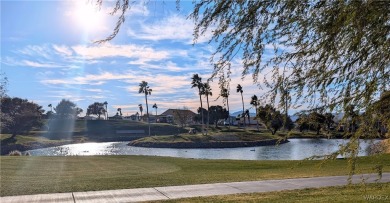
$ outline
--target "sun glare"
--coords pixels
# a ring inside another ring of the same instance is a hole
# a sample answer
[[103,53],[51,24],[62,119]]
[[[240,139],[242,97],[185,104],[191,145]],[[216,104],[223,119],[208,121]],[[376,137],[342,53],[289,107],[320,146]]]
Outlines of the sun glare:
[[102,29],[104,24],[104,17],[103,12],[98,9],[95,5],[90,2],[86,1],[75,1],[74,9],[72,13],[73,13],[73,20],[85,31],[89,32],[93,32],[98,31]]

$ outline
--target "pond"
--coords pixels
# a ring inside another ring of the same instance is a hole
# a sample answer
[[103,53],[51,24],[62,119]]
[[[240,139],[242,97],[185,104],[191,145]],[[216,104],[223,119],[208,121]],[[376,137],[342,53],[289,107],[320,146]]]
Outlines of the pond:
[[[158,156],[179,157],[184,158],[207,159],[222,159],[245,160],[301,160],[315,155],[318,156],[329,154],[337,150],[341,144],[345,144],[348,140],[340,139],[290,139],[289,143],[283,144],[276,146],[266,146],[252,147],[212,149],[184,149],[162,148],[148,148],[127,146],[127,142],[116,142],[90,143],[72,144],[54,147],[32,150],[29,151],[32,156],[80,156],[103,155],[137,155]],[[363,156],[368,155],[367,148],[372,144],[380,140],[360,140],[360,145],[359,156]]]

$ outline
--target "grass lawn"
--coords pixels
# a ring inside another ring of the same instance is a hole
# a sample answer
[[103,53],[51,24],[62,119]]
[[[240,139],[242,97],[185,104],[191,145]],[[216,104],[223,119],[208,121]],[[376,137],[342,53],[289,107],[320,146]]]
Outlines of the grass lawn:
[[[163,186],[196,184],[224,182],[290,178],[324,176],[329,175],[348,175],[347,160],[337,160],[329,161],[320,167],[319,165],[323,161],[250,161],[228,160],[204,160],[161,157],[133,156],[108,156],[56,157],[0,156],[1,168],[1,183],[0,188],[1,196],[48,193],[117,189]],[[372,173],[375,163],[383,163],[383,171],[390,172],[390,154],[380,156],[359,158],[356,173]]]
[[357,185],[345,186],[329,187],[314,189],[307,189],[287,191],[277,192],[243,194],[219,196],[205,197],[190,198],[174,200],[158,201],[164,203],[173,202],[179,202],[183,203],[190,202],[301,202],[299,203],[305,202],[309,203],[318,202],[352,202],[356,203],[363,202],[390,202],[390,183],[380,183],[378,184]]

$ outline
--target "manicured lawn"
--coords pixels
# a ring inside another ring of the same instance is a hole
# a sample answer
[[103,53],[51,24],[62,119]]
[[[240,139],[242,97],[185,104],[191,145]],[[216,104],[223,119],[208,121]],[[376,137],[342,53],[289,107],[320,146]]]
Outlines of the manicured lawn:
[[390,202],[390,183],[381,183],[379,184],[356,185],[346,186],[329,187],[314,189],[308,189],[287,191],[277,192],[259,193],[243,194],[207,197],[188,198],[175,200],[161,201],[162,203],[175,202],[185,203],[190,202],[254,202],[298,202],[302,203],[325,202],[325,203],[332,202],[352,202],[356,203],[363,202]]
[[[227,160],[204,160],[158,157],[136,156],[107,156],[63,157],[20,157],[0,156],[1,166],[1,196],[46,193],[116,189],[195,184],[272,179],[307,177],[334,175],[348,175],[347,160],[339,160],[329,161],[320,167],[321,161],[249,161]],[[375,163],[383,163],[383,171],[390,172],[390,155],[359,158],[356,173],[372,173]]]

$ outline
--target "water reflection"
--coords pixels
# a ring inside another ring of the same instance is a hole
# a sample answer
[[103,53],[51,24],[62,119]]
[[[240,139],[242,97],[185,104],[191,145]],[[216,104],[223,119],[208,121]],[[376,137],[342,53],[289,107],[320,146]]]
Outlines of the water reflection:
[[[345,144],[348,140],[338,139],[290,139],[290,142],[285,144],[274,146],[247,147],[241,148],[207,149],[182,149],[160,148],[147,148],[127,146],[127,142],[86,143],[65,145],[61,146],[34,150],[29,151],[32,156],[79,156],[102,155],[137,155],[160,156],[205,159],[224,159],[247,160],[300,160],[314,156],[320,156],[332,153],[338,149],[341,144]],[[371,141],[361,140],[359,154],[361,156],[368,155],[366,150],[369,145],[379,141],[377,140]]]

